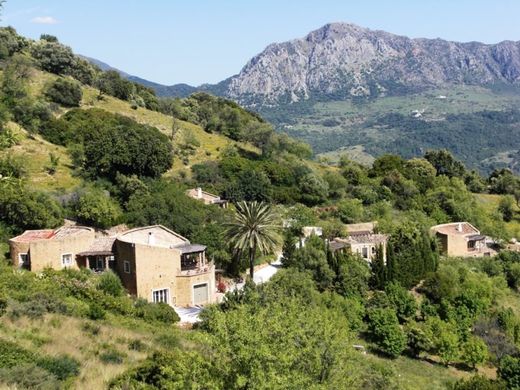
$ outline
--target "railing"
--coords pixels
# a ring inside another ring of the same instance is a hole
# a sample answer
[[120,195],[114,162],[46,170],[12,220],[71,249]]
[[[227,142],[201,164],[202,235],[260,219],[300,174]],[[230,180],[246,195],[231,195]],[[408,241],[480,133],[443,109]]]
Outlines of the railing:
[[196,267],[192,269],[182,270],[181,268],[179,275],[177,276],[193,276],[213,272],[214,268],[214,264],[213,262],[209,262],[204,265],[199,267],[199,266]]

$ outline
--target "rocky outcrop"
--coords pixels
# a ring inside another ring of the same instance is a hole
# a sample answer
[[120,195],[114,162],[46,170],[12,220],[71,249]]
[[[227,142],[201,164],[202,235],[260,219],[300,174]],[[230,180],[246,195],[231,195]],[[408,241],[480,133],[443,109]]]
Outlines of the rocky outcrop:
[[328,97],[336,99],[345,97],[390,94],[454,83],[463,84],[520,83],[520,42],[505,41],[494,45],[489,45],[476,42],[461,43],[435,39],[413,39],[380,31],[374,31],[351,24],[341,23],[332,23],[308,34],[305,38],[270,45],[246,64],[239,74],[227,80],[226,89],[221,93],[244,104],[272,104],[284,102],[293,102],[312,97]]

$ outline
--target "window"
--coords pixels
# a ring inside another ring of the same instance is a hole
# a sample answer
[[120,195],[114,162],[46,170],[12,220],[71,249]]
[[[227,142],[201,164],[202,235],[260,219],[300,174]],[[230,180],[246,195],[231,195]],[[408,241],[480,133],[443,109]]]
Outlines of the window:
[[21,267],[27,266],[29,261],[28,260],[28,254],[26,253],[21,253],[17,256],[19,257],[19,261],[18,266]]
[[154,290],[152,293],[152,299],[153,303],[160,303],[160,302],[168,304],[169,302],[169,289],[162,289],[158,290]]
[[65,267],[70,267],[72,264],[72,254],[68,253],[70,254],[62,254],[61,258],[62,266]]
[[368,259],[368,249],[367,247],[363,247],[362,250],[362,257],[366,259],[367,257]]
[[97,269],[104,269],[105,267],[104,261],[103,257],[99,256],[97,258]]
[[129,273],[131,272],[130,269],[130,262],[128,261],[124,261],[123,265],[124,267],[124,271],[125,273]]

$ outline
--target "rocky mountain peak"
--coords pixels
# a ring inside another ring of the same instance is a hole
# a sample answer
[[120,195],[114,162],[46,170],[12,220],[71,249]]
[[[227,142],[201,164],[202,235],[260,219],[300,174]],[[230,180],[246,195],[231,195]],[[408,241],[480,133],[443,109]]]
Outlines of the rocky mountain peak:
[[427,88],[451,83],[466,84],[514,83],[520,82],[520,42],[505,41],[494,45],[486,45],[478,42],[460,43],[437,39],[412,39],[382,31],[372,30],[349,23],[328,23],[301,39],[272,44],[246,64],[239,74],[230,79],[225,94],[245,104],[274,104],[280,102],[293,102],[312,97],[345,98],[349,97],[399,93],[404,90]]

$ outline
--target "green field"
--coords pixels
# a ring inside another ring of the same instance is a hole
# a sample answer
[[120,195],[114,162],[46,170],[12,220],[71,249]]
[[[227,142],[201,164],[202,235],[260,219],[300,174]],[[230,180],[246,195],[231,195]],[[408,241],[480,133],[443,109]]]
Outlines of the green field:
[[[402,154],[407,157],[420,154],[422,149],[445,147],[451,150],[461,159],[474,168],[486,170],[502,166],[515,165],[514,154],[520,147],[517,143],[518,128],[514,128],[509,132],[511,143],[502,142],[498,145],[492,143],[494,126],[487,123],[481,128],[476,128],[476,138],[481,144],[478,148],[480,152],[477,157],[475,151],[467,150],[463,147],[465,140],[471,143],[471,129],[465,128],[465,117],[448,131],[442,127],[446,121],[454,121],[453,117],[485,111],[496,111],[513,110],[520,106],[520,94],[514,91],[504,91],[474,86],[452,86],[404,96],[389,96],[361,102],[352,100],[306,103],[300,107],[280,108],[271,112],[267,108],[262,114],[276,122],[279,128],[293,136],[304,140],[312,145],[318,158],[324,157],[332,161],[338,160],[338,154],[346,154],[356,161],[366,164],[374,157],[386,152]],[[433,129],[433,133],[423,137],[420,129],[410,133],[397,124],[385,122],[384,118],[396,114],[421,122],[427,122]],[[461,131],[461,139],[457,139],[453,132]],[[474,122],[468,123],[468,127],[476,127]]]

